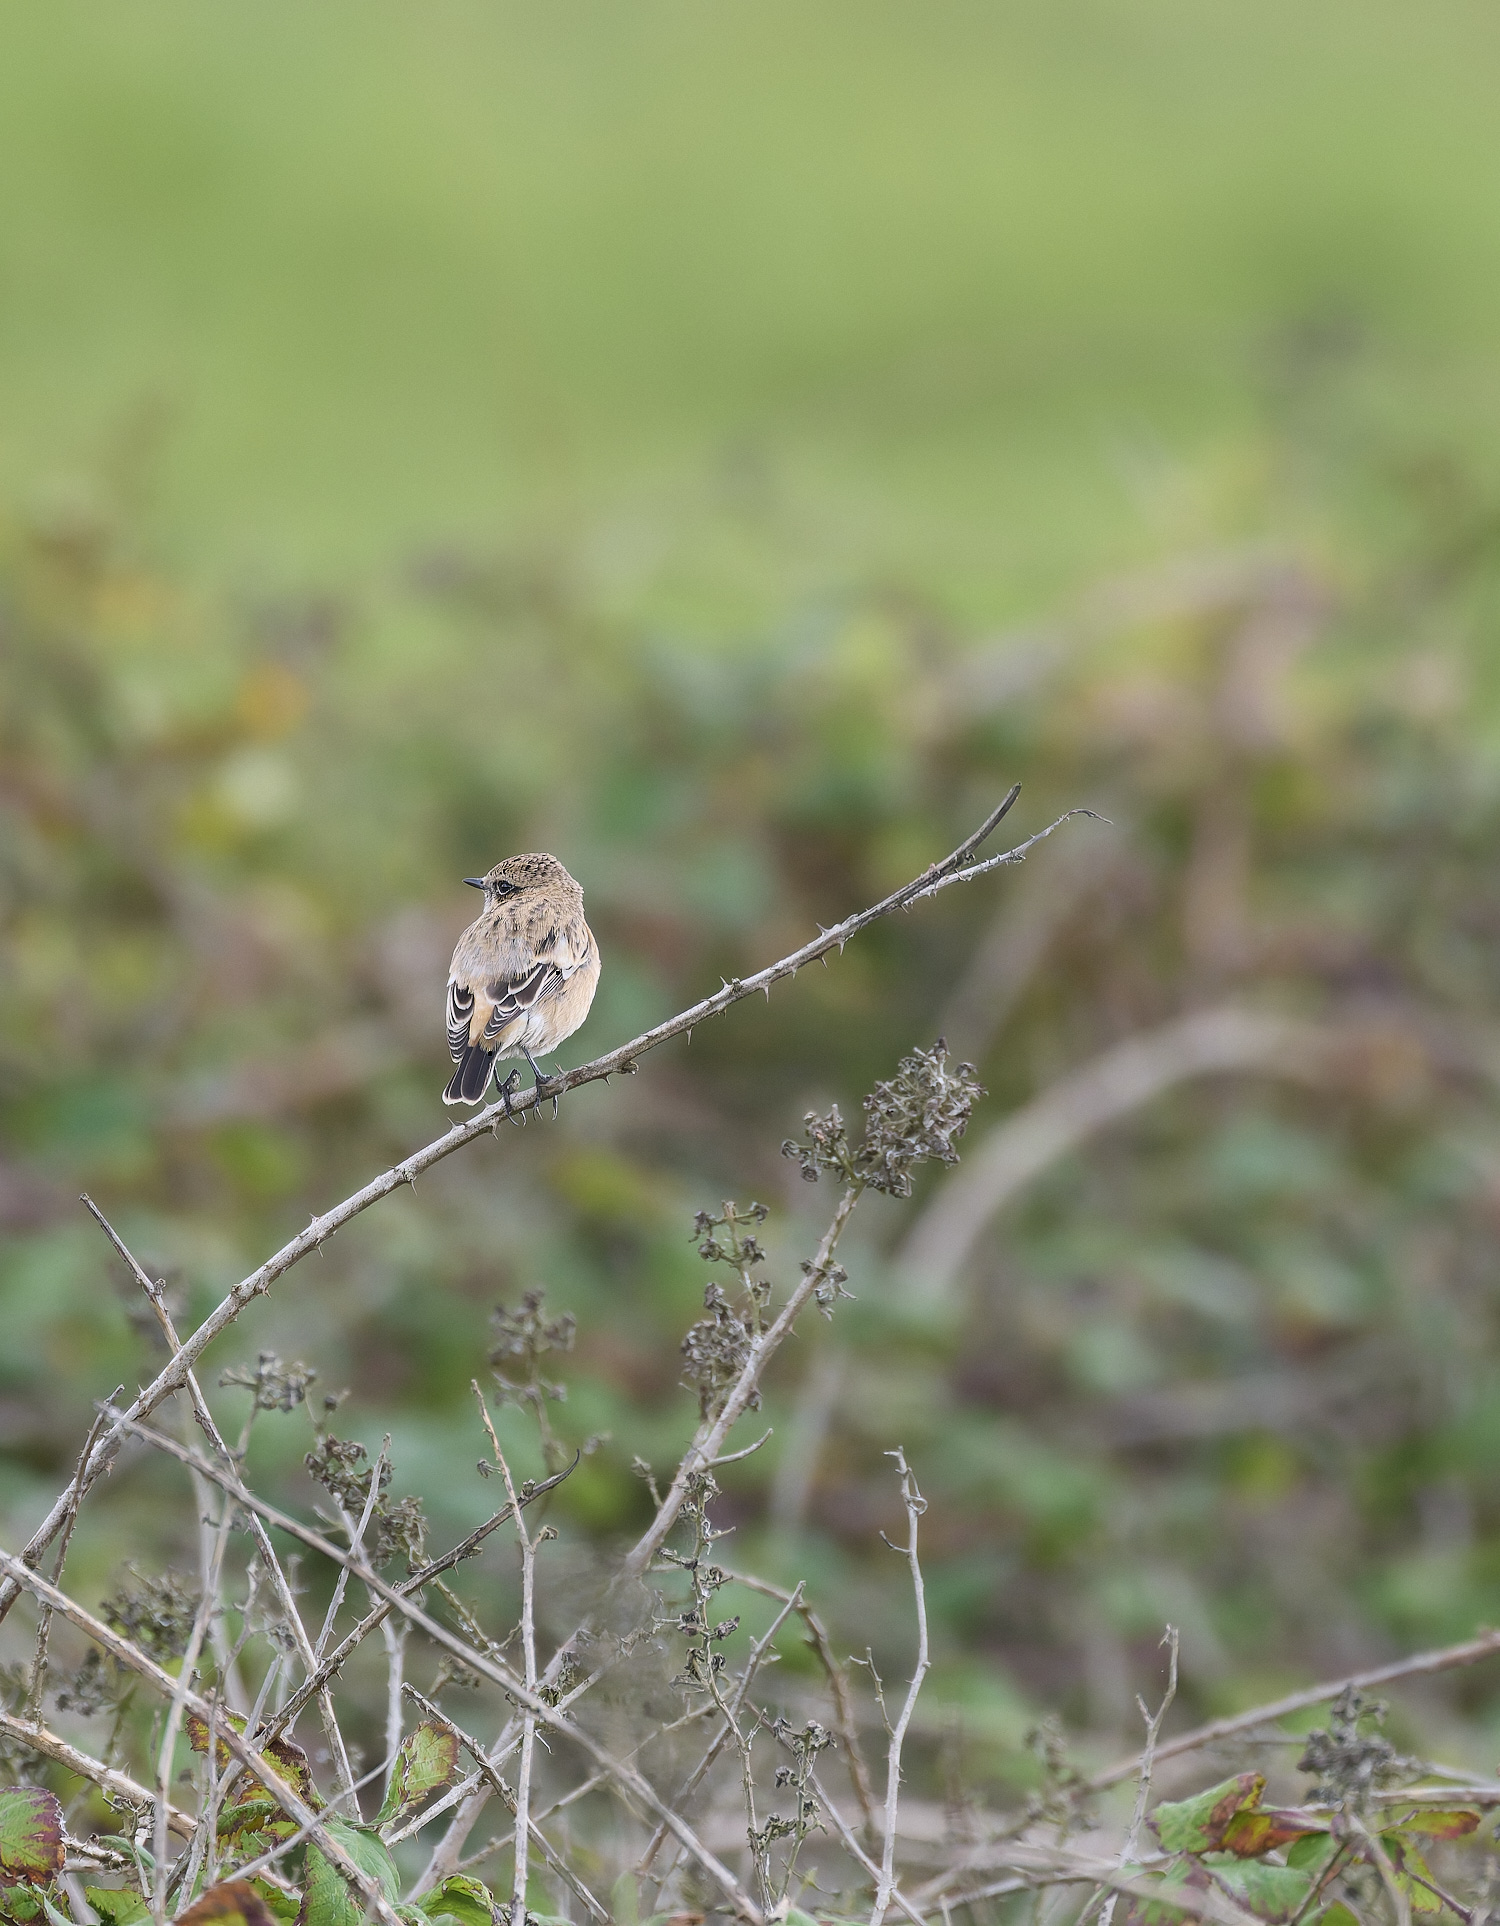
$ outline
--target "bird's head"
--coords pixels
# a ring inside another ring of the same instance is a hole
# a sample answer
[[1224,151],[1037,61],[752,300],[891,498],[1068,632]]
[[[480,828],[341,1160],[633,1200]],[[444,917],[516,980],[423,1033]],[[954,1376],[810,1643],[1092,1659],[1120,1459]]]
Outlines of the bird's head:
[[526,893],[548,890],[581,901],[581,890],[561,862],[547,853],[528,853],[505,858],[483,876],[462,879],[470,886],[484,891],[486,909]]

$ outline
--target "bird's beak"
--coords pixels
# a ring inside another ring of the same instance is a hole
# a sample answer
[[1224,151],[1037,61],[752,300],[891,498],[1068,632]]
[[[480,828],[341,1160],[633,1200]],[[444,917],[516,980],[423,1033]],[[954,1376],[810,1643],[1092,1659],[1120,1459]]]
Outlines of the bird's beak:
[[467,885],[483,890],[486,886],[484,878],[473,877],[462,879]]

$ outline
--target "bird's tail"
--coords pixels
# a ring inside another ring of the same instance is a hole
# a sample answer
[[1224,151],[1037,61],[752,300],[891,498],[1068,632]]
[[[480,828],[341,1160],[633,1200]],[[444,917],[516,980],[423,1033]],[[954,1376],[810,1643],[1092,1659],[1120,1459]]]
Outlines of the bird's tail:
[[483,1099],[495,1061],[494,1051],[487,1051],[477,1044],[469,1044],[443,1094],[445,1105],[476,1104]]

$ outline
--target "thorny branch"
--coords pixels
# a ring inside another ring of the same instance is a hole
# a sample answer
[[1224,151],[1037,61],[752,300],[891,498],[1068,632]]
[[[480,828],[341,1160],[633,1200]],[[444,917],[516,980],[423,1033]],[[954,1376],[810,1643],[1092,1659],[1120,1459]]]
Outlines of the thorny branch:
[[[640,1055],[720,1014],[750,994],[764,992],[845,944],[875,920],[908,908],[952,885],[1016,863],[1071,816],[1095,812],[1074,809],[1012,849],[980,862],[970,860],[1010,809],[1020,791],[1017,785],[983,823],[948,855],[879,902],[843,920],[781,960],[747,978],[728,982],[717,992],[613,1051],[548,1081],[548,1095],[635,1070]],[[323,1215],[314,1217],[305,1230],[234,1287],[132,1402],[126,1415],[139,1422],[188,1381],[193,1366],[211,1343],[235,1322],[246,1306],[347,1223],[446,1158],[497,1128],[505,1115],[504,1104],[496,1103],[382,1174]],[[21,1552],[22,1563],[32,1569],[63,1527],[72,1504],[71,1489],[58,1500]],[[104,1472],[118,1447],[122,1428],[117,1420],[97,1439],[76,1482],[79,1496]],[[8,1612],[22,1588],[17,1581],[0,1581],[0,1619]],[[512,1098],[512,1108],[522,1111],[540,1101],[534,1087]]]

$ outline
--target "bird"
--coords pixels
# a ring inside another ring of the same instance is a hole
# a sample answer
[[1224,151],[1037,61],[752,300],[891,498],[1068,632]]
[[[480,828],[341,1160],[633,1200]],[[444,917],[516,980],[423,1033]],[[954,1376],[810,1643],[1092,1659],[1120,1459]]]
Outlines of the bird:
[[546,852],[506,857],[483,876],[462,879],[484,893],[484,908],[458,939],[451,963],[446,998],[447,1039],[456,1068],[442,1096],[447,1105],[482,1103],[492,1075],[507,1112],[519,1069],[502,1083],[496,1065],[505,1059],[524,1057],[536,1081],[539,1101],[545,1079],[535,1055],[553,1050],[580,1027],[589,1012],[600,974],[600,951],[584,916],[582,889],[559,860]]

